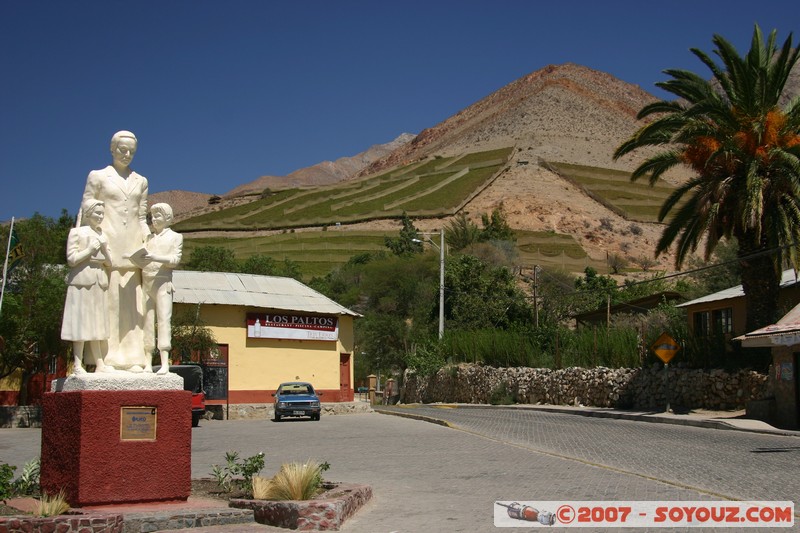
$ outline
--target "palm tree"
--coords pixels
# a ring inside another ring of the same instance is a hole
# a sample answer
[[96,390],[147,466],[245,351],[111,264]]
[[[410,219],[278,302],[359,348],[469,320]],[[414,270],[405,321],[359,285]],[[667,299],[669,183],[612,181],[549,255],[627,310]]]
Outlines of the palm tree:
[[656,85],[679,98],[673,101],[661,101],[645,106],[637,118],[654,117],[651,121],[615,150],[614,159],[647,145],[666,148],[643,162],[632,174],[632,181],[647,175],[652,186],[667,169],[686,164],[695,175],[666,200],[659,213],[660,222],[672,214],[656,247],[656,257],[676,243],[676,268],[705,240],[705,260],[709,259],[719,240],[734,238],[738,241],[742,283],[746,298],[748,331],[773,323],[776,319],[781,269],[786,263],[798,267],[800,235],[800,97],[782,108],[780,103],[789,74],[798,60],[798,50],[793,49],[791,33],[780,49],[776,48],[776,32],[772,30],[765,44],[760,29],[756,24],[749,53],[742,58],[732,45],[719,35],[714,35],[715,53],[722,62],[721,66],[699,49],[690,49],[713,73],[711,82],[689,71],[672,69],[664,72],[672,78]]

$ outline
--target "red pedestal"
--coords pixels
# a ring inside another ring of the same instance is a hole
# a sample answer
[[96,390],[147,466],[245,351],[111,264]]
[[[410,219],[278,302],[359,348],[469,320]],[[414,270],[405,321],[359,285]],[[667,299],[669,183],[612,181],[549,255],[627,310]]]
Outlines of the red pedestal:
[[[40,483],[42,490],[53,495],[64,489],[70,504],[75,507],[104,504],[186,500],[191,492],[191,392],[180,390],[132,391],[105,391],[88,390],[50,393],[44,394],[43,409]],[[139,407],[147,408],[145,417],[133,419]],[[154,432],[155,440],[134,440],[143,437],[151,439]],[[135,427],[137,420],[144,420],[143,425]]]

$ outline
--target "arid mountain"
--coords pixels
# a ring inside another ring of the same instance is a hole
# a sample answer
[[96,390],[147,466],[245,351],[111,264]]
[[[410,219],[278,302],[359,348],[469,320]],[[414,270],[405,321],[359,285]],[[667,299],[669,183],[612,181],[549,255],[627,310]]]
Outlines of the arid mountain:
[[[551,231],[572,235],[595,260],[616,254],[634,261],[641,257],[651,257],[662,228],[661,224],[632,224],[585,195],[581,190],[539,164],[540,160],[562,162],[625,170],[632,170],[645,153],[614,162],[612,156],[614,149],[642,125],[636,120],[637,111],[656,98],[636,86],[619,80],[608,74],[573,64],[546,67],[509,84],[439,124],[420,133],[416,138],[361,172],[366,174],[436,155],[446,156],[510,146],[516,147],[507,170],[465,208],[469,217],[477,222],[482,214],[502,207],[512,228],[539,231]],[[444,221],[419,221],[423,230],[441,227]],[[671,256],[662,256],[659,267],[672,268]],[[668,179],[674,182],[680,182],[686,177],[674,172]]]
[[627,168],[631,163],[615,163],[610,159],[614,148],[637,128],[635,114],[645,105],[656,99],[638,87],[619,80],[608,74],[573,64],[545,67],[509,84],[439,124],[423,131],[412,141],[365,169],[361,174],[373,173],[392,166],[417,160],[434,154],[447,155],[507,146],[517,146],[536,162],[536,158],[607,167]]
[[[525,230],[550,231],[572,235],[595,260],[618,254],[632,261],[653,255],[654,248],[663,228],[661,224],[631,223],[590,198],[582,191],[539,163],[543,160],[626,170],[632,170],[649,152],[642,151],[617,161],[612,160],[613,151],[642,125],[636,118],[637,111],[656,98],[640,88],[605,73],[575,64],[546,66],[507,85],[440,123],[425,130],[411,140],[405,134],[389,145],[374,147],[363,154],[302,169],[282,178],[267,176],[230,190],[224,203],[247,200],[233,198],[247,191],[259,192],[265,188],[282,189],[288,187],[326,184],[376,173],[395,166],[437,156],[448,156],[512,146],[515,150],[506,170],[464,208],[470,219],[480,222],[480,215],[502,207],[512,228]],[[415,223],[423,231],[442,228],[448,220],[427,219]],[[374,221],[357,227],[386,229],[397,227],[396,221]],[[664,177],[668,182],[679,183],[687,178],[686,172],[677,170]],[[794,70],[788,93],[798,94],[799,69]],[[672,256],[661,256],[658,268],[673,268]]]
[[171,206],[176,217],[180,217],[180,215],[208,205],[208,201],[212,194],[192,192],[180,190],[170,190],[149,194],[148,199],[148,204],[153,205],[161,202],[169,204]]

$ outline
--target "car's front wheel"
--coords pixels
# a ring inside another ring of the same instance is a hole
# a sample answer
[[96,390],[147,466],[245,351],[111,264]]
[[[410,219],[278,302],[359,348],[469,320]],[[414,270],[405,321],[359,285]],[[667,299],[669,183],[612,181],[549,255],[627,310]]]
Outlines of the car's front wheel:
[[281,415],[276,412],[275,411],[274,417],[274,421],[276,422],[280,422],[281,420]]

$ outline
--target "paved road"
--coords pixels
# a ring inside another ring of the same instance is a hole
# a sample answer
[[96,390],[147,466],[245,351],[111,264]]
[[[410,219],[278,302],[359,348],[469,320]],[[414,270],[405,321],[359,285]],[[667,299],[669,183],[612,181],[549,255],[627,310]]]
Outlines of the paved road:
[[783,500],[798,498],[797,506],[800,510],[800,437],[794,437],[661,424],[650,424],[633,421],[592,418],[510,408],[452,408],[429,406],[387,408],[398,413],[410,413],[439,419],[462,431],[498,440],[503,443],[517,445],[529,450],[577,460],[584,463],[601,465],[636,475],[648,477],[733,499],[768,500]]
[[[373,500],[346,523],[342,531],[353,533],[408,532],[493,532],[493,503],[497,500],[667,500],[678,501],[717,500],[723,497],[766,500],[800,498],[800,482],[797,478],[800,438],[615,420],[498,408],[483,409],[416,407],[413,412],[448,420],[452,428],[416,420],[374,413],[323,417],[321,421],[208,421],[193,430],[192,477],[210,477],[212,464],[223,464],[225,450],[236,450],[244,457],[263,451],[266,455],[265,475],[271,475],[282,462],[312,458],[332,464],[327,479],[370,484],[374,490]],[[20,465],[38,454],[39,431],[34,429],[0,430],[0,461]],[[531,531],[526,528],[504,529],[500,531]],[[206,531],[237,531],[230,527]]]

